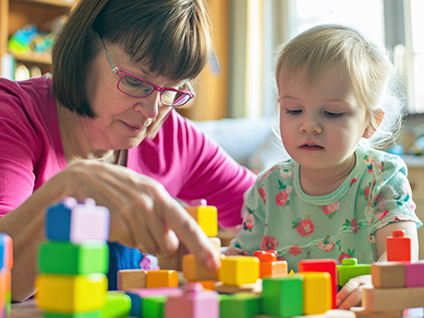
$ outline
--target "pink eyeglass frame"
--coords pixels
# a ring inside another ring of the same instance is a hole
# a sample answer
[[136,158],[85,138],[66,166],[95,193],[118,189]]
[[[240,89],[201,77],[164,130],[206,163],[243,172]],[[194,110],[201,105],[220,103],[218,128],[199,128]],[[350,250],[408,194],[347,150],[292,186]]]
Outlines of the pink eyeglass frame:
[[[190,83],[186,81],[186,84],[190,91],[186,91],[169,88],[164,88],[156,85],[146,80],[128,73],[120,70],[116,66],[112,60],[108,51],[102,39],[99,34],[103,46],[105,50],[106,56],[114,74],[122,75],[118,81],[117,85],[117,89],[122,93],[128,96],[135,98],[145,98],[151,94],[155,91],[159,91],[161,94],[161,102],[165,105],[171,107],[177,107],[185,105],[189,101],[196,95]],[[124,76],[129,76],[135,78],[152,86],[153,90],[147,94],[141,97],[137,96],[129,95],[131,94],[126,93],[119,88],[119,84]],[[165,91],[171,91],[188,95],[189,99],[183,103],[179,105],[174,105],[163,102],[162,96]]]

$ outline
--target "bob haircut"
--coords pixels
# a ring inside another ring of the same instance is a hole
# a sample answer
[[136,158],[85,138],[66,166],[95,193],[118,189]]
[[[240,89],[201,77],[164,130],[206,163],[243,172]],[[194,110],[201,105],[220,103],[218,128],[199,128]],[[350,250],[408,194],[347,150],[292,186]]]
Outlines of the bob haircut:
[[52,68],[54,93],[60,104],[82,116],[95,117],[86,98],[85,83],[86,73],[90,64],[102,49],[100,39],[96,33],[109,42],[120,45],[135,64],[141,63],[147,67],[149,72],[166,77],[173,81],[188,80],[195,78],[204,67],[209,57],[211,46],[211,29],[208,8],[204,0],[81,0],[70,16],[68,20],[59,32],[52,50]]
[[[404,105],[397,96],[396,87],[397,78],[395,69],[390,60],[387,50],[382,46],[367,39],[358,31],[351,27],[340,25],[319,25],[301,33],[281,48],[277,59],[276,76],[277,84],[280,78],[288,79],[295,74],[305,74],[305,85],[313,86],[319,79],[322,73],[329,69],[336,70],[340,80],[352,87],[359,102],[365,108],[369,125],[376,132],[369,141],[375,148],[386,149],[394,143],[402,132],[404,113]],[[376,119],[380,109],[385,111],[383,122],[379,125]],[[284,70],[284,74],[280,73]]]

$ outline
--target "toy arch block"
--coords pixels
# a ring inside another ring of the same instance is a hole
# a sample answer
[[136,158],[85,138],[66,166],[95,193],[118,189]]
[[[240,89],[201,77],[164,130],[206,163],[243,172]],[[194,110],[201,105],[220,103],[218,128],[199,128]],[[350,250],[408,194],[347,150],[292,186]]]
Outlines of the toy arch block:
[[390,236],[386,238],[387,257],[387,261],[396,261],[411,262],[411,239],[405,236],[405,230],[393,230],[391,238]]
[[405,287],[405,267],[404,263],[398,262],[379,262],[371,265],[371,269],[372,283],[374,287],[379,288],[401,288]]
[[[196,260],[193,254],[188,254],[183,256],[182,265],[183,275],[185,279],[189,282],[193,282],[203,280],[214,280],[212,281],[218,280],[219,275],[219,271],[211,271],[201,264]],[[223,258],[224,260],[224,256],[221,256],[221,262]]]
[[198,283],[186,283],[183,287],[183,295],[179,297],[171,296],[168,299],[166,306],[166,318],[219,318],[220,313],[218,293],[213,291],[204,291],[202,285]]
[[145,288],[146,288],[146,283],[147,271],[142,269],[127,269],[123,270],[119,270],[117,274],[117,283],[118,289],[124,291],[132,289]]
[[329,273],[331,277],[332,299],[332,308],[335,309],[337,308],[336,304],[337,284],[337,275],[336,271],[337,261],[333,259],[309,259],[305,260],[299,260],[298,267],[299,273],[306,272],[325,272]]
[[36,278],[36,287],[39,289],[35,295],[38,305],[44,310],[50,312],[54,312],[66,314],[71,314],[77,312],[91,311],[102,308],[106,304],[108,283],[107,278],[104,274],[74,275],[52,275],[42,274]]
[[188,213],[196,220],[199,225],[203,230],[208,237],[216,237],[218,233],[218,223],[217,208],[213,206],[194,206],[185,208]]
[[346,258],[342,260],[342,265],[338,265],[336,266],[338,278],[338,285],[343,287],[345,283],[346,283],[352,278],[363,275],[367,275],[371,274],[371,265],[369,264],[358,264],[356,258]]
[[109,236],[110,217],[109,210],[105,207],[95,205],[95,200],[88,198],[82,203],[78,203],[75,198],[67,197],[57,204],[48,209],[45,223],[46,231],[46,237],[52,240],[61,240],[70,241],[74,243],[81,243],[90,240],[94,240],[107,241]]
[[13,265],[13,242],[11,237],[5,233],[0,233],[0,269],[6,268],[7,269],[12,269]]
[[328,272],[303,272],[300,274],[304,276],[303,285],[303,311],[304,315],[320,314],[332,309],[332,299],[331,276]]
[[177,271],[171,270],[149,270],[148,272],[147,270],[146,281],[146,286],[147,288],[170,287],[178,287],[178,275]]
[[253,256],[257,257],[260,261],[260,278],[268,276],[272,277],[287,276],[288,274],[288,265],[286,261],[277,261],[277,252],[272,250],[267,251],[255,251]]
[[223,282],[223,285],[230,286],[240,286],[246,284],[255,284],[259,277],[260,272],[259,260],[257,257],[241,256],[227,256],[221,259],[221,267],[219,270],[219,280]]

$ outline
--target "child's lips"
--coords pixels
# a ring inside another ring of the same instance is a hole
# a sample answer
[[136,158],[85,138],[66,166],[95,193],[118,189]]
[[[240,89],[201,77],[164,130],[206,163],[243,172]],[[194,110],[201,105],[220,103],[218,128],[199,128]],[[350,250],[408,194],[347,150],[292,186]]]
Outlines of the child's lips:
[[303,150],[312,151],[317,151],[322,150],[325,148],[315,143],[303,143],[299,148]]

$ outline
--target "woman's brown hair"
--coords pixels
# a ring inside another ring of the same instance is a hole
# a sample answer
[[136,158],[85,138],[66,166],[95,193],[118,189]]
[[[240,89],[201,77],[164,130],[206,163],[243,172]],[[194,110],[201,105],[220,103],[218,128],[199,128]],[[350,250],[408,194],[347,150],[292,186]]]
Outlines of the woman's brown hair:
[[172,81],[176,81],[195,78],[200,72],[208,60],[211,46],[211,32],[209,15],[206,0],[82,0],[70,15],[68,20],[59,32],[52,51],[52,68],[54,93],[59,103],[83,116],[95,117],[88,103],[85,92],[85,77],[89,65],[101,50],[101,44],[99,38],[93,30],[97,32],[102,38],[109,42],[120,45],[135,63],[141,63],[147,67],[149,72],[165,77]]

